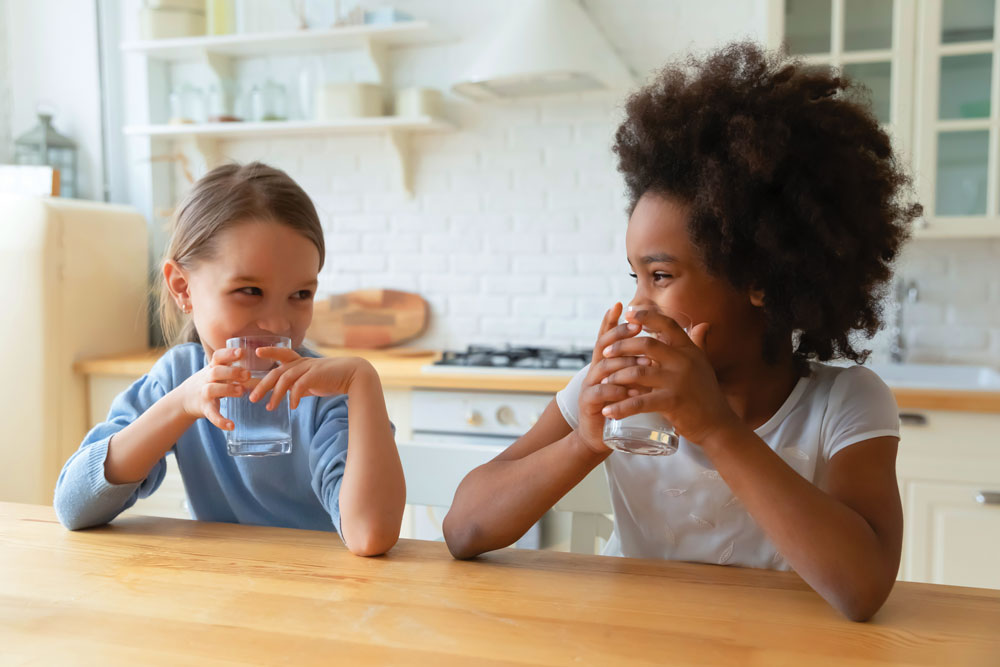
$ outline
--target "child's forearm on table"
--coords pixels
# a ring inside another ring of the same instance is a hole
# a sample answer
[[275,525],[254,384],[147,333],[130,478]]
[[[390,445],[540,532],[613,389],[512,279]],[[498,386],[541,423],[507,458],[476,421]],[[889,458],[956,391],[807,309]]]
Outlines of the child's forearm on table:
[[891,587],[898,567],[898,554],[891,554],[870,523],[859,513],[805,479],[789,466],[752,431],[745,429],[721,434],[703,446],[706,453],[732,490],[795,571],[819,593],[848,617],[862,620],[878,609]]
[[360,368],[348,391],[349,427],[348,453],[339,498],[343,538],[353,552],[362,555],[377,555],[390,549],[398,539],[406,493],[402,469],[384,401],[381,384],[375,370],[366,364]]

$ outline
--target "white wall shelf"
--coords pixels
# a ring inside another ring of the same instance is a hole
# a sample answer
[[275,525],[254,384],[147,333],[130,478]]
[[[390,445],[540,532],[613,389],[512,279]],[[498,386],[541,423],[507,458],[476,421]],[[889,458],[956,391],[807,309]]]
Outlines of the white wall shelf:
[[222,77],[230,75],[232,59],[255,57],[266,55],[303,53],[353,49],[366,51],[379,73],[381,81],[386,81],[386,49],[398,46],[413,46],[445,41],[444,36],[424,21],[407,21],[389,25],[363,25],[324,29],[314,29],[268,33],[249,33],[124,42],[120,45],[123,52],[141,54],[151,59],[169,62],[205,61]]
[[140,136],[189,142],[209,167],[220,163],[223,157],[219,149],[219,142],[228,139],[312,135],[332,133],[354,134],[367,133],[385,133],[388,148],[394,156],[399,185],[407,194],[412,195],[411,165],[409,135],[415,132],[451,131],[455,127],[445,120],[428,117],[384,117],[360,118],[324,121],[281,121],[129,126],[123,129],[126,136]]
[[[191,61],[204,63],[221,79],[231,79],[234,73],[233,62],[238,59],[285,54],[303,54],[358,49],[368,57],[377,73],[379,84],[389,80],[389,48],[435,44],[446,41],[445,37],[425,21],[407,21],[388,25],[363,25],[267,33],[247,33],[121,42],[121,52],[143,56],[150,65],[157,64],[160,78],[171,64]],[[175,141],[198,153],[207,169],[221,162],[220,142],[229,139],[337,134],[382,133],[397,165],[400,188],[412,196],[411,178],[410,135],[415,132],[453,131],[454,126],[446,120],[427,117],[402,118],[389,116],[325,121],[307,120],[260,122],[131,125],[124,128],[124,135],[134,137],[146,137],[154,141]],[[163,106],[162,102],[149,107]]]

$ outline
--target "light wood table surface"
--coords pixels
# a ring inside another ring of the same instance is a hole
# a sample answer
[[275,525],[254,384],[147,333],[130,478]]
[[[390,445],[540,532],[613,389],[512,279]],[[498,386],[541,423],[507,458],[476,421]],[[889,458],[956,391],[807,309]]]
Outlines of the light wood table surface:
[[402,540],[386,557],[362,558],[349,554],[335,534],[145,517],[121,518],[109,526],[75,533],[61,528],[50,507],[0,503],[0,664],[382,664],[475,665],[502,664],[569,665],[676,664],[733,665],[1000,665],[1000,591],[900,583],[873,622],[859,624],[844,620],[793,573],[507,549],[465,563],[453,560],[442,543]]

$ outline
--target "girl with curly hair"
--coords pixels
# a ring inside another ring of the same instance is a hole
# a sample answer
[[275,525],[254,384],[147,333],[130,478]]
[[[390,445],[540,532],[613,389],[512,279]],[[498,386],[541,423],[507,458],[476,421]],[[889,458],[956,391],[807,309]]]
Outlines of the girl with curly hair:
[[[511,544],[602,461],[609,480],[616,525],[605,554],[793,570],[850,620],[867,620],[889,595],[899,566],[903,517],[894,469],[899,433],[898,410],[890,389],[871,371],[859,365],[829,365],[831,359],[864,362],[867,353],[855,346],[859,335],[871,336],[881,327],[881,304],[895,259],[921,207],[907,199],[909,180],[895,159],[890,140],[853,84],[835,71],[810,67],[744,42],[667,68],[629,100],[613,146],[630,196],[626,246],[637,288],[624,324],[618,324],[623,307],[616,303],[603,318],[591,363],[571,380],[528,433],[490,462],[472,471],[460,486],[444,525],[446,541],[455,557],[464,558]],[[609,450],[602,437],[605,419],[652,412],[667,418],[680,437],[678,452],[665,458]]]

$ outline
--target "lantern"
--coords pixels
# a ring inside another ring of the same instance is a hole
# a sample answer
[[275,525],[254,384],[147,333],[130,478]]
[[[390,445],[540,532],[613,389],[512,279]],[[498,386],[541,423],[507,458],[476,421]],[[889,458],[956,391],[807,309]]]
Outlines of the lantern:
[[58,170],[60,187],[59,195],[65,197],[76,197],[76,172],[77,150],[75,143],[70,139],[56,132],[51,123],[52,114],[38,113],[39,125],[23,135],[15,141],[15,163],[23,165],[46,165]]

